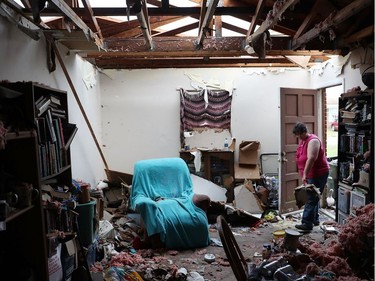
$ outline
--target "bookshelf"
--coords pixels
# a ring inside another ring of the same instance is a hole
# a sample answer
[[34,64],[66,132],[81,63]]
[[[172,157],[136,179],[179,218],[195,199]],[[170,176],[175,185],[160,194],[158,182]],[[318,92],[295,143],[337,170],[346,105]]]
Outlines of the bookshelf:
[[[5,220],[5,230],[0,231],[0,269],[3,277],[6,276],[5,280],[15,280],[16,276],[15,272],[28,271],[37,277],[37,280],[48,280],[48,276],[47,259],[45,254],[46,250],[46,242],[44,236],[44,227],[40,195],[35,200],[31,201],[29,206],[18,207],[17,205],[8,207]],[[32,184],[33,188],[39,189],[40,183],[40,174],[36,164],[38,160],[37,146],[38,146],[36,131],[23,131],[18,134],[12,133],[5,134],[6,141],[4,149],[0,150],[1,175],[0,194],[14,192],[14,186],[20,183],[25,182]]]
[[374,160],[373,148],[374,138],[373,133],[374,123],[372,118],[374,105],[373,94],[373,89],[366,89],[368,90],[350,92],[341,94],[339,101],[338,155],[338,160],[337,179],[338,177],[336,208],[336,217],[339,223],[344,223],[347,217],[351,215],[355,215],[355,208],[362,206],[370,202],[374,202],[373,177],[373,158]]
[[[54,252],[51,241],[56,238],[56,230],[68,233],[73,233],[73,225],[69,208],[60,201],[62,207],[58,210],[45,198],[52,198],[46,191],[46,187],[56,190],[62,190],[61,194],[67,195],[72,183],[70,145],[78,129],[75,124],[69,123],[68,112],[67,93],[35,82],[17,82],[13,83],[4,82],[0,83],[0,92],[5,98],[10,114],[15,111],[20,118],[14,122],[14,116],[0,115],[7,130],[5,136],[4,149],[0,151],[1,173],[13,176],[16,180],[29,183],[37,190],[38,195],[31,205],[21,209],[15,208],[10,208],[5,219],[6,230],[1,232],[0,247],[0,265],[0,269],[6,271],[8,262],[19,267],[20,260],[25,261],[25,267],[29,268],[36,277],[35,280],[49,280],[48,259]],[[10,184],[1,180],[1,190],[10,189]],[[11,259],[7,259],[10,254]]]

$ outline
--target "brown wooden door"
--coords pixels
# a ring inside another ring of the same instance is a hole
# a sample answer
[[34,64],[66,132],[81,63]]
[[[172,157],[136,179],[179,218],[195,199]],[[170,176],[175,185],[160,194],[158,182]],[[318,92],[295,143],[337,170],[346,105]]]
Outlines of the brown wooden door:
[[295,201],[294,192],[294,188],[301,184],[301,179],[298,173],[295,157],[296,150],[298,145],[298,140],[292,133],[294,126],[296,122],[304,122],[307,126],[310,132],[313,133],[318,131],[318,121],[317,90],[303,89],[281,88],[280,92],[281,110],[281,156],[280,195],[279,211],[282,214],[298,210]]

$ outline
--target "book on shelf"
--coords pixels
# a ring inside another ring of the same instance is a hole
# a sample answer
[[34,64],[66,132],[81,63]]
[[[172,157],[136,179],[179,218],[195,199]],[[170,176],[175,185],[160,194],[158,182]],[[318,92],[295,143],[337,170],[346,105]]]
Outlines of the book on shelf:
[[46,99],[44,96],[40,96],[35,102],[36,109],[37,108],[39,108],[41,103],[42,103],[42,101]]
[[356,112],[349,111],[343,110],[341,110],[340,113],[342,118],[350,118],[354,119],[356,116]]
[[46,118],[47,128],[48,126],[49,138],[50,136],[49,140],[54,143],[55,142],[57,141],[56,134],[53,126],[52,115],[50,110],[47,110]]
[[45,113],[48,109],[51,102],[51,100],[49,99],[45,99],[44,101],[43,99],[39,106],[38,104],[36,107],[37,107],[37,116],[39,117]]
[[59,97],[51,95],[52,96],[47,97],[43,96],[39,97],[35,102],[35,105],[38,117],[42,116],[48,109],[51,110],[52,117],[53,116],[58,116],[56,117],[66,118],[66,110],[62,109],[61,106],[61,102]]
[[70,146],[72,141],[73,141],[75,135],[78,130],[76,124],[68,123],[67,124],[64,128],[64,134],[65,150],[68,150]]
[[37,120],[38,138],[39,144],[45,144],[47,140],[47,134],[46,129],[47,131],[46,125],[46,121],[44,117],[38,117]]
[[354,118],[342,118],[342,123],[347,124],[355,124],[353,123],[354,119]]
[[60,98],[59,97],[54,95],[50,95],[50,99],[53,104],[56,105],[60,106],[61,104]]

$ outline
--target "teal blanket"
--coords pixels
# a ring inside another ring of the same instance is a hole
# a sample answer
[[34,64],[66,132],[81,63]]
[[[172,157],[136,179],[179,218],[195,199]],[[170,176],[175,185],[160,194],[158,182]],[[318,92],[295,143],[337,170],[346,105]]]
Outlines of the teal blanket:
[[165,244],[166,248],[173,249],[187,249],[208,246],[210,242],[207,217],[205,212],[194,204],[192,200],[193,194],[193,187],[190,173],[185,162],[179,158],[162,158],[158,159],[142,160],[135,163],[130,202],[132,209],[140,212],[142,218],[149,236],[156,234],[160,234],[161,241]]

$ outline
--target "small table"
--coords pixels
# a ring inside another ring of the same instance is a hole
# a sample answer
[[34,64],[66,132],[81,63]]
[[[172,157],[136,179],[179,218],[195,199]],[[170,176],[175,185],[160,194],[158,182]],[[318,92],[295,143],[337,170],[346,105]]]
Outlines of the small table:
[[[219,150],[202,150],[201,153],[202,154],[203,174],[204,178],[205,178],[216,183],[219,183],[214,181],[215,176],[221,176],[227,174],[234,178],[234,151],[228,150],[229,151]],[[194,161],[194,155],[190,153],[195,150],[190,150],[186,151],[180,151],[180,157],[186,162]],[[223,182],[221,180],[221,185]]]

